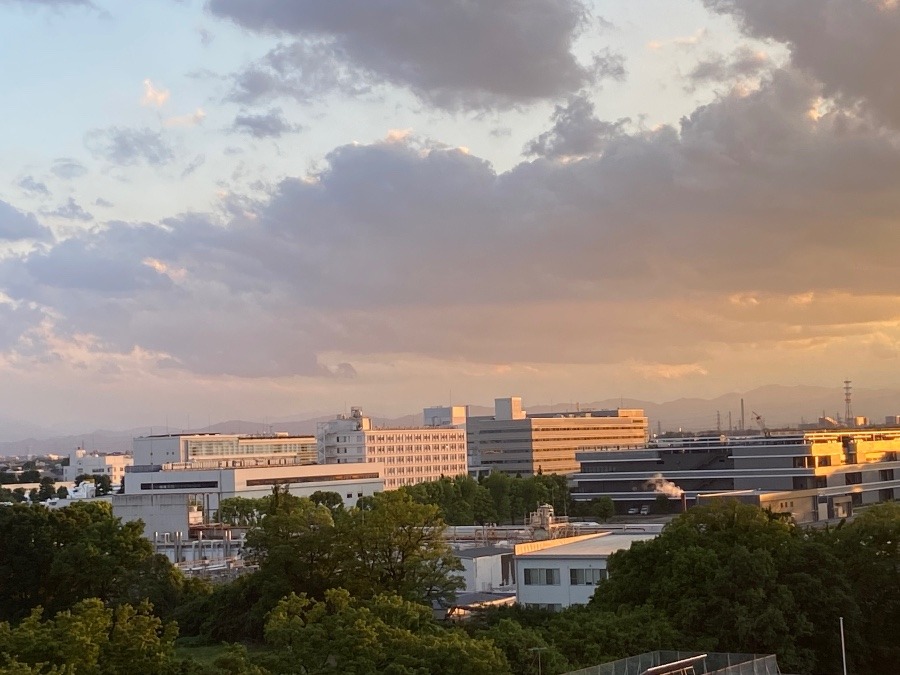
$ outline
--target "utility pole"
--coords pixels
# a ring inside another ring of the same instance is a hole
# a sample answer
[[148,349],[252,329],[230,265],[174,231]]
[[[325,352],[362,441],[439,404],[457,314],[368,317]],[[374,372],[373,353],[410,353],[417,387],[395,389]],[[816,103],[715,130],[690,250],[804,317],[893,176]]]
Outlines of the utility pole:
[[721,433],[721,420],[720,411],[716,410],[717,427],[717,431],[720,435]]

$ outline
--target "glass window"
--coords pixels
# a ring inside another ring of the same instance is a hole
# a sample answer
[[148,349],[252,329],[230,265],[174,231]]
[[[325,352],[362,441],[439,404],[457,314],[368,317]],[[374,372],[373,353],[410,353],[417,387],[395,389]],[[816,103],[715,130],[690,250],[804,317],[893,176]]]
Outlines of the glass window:
[[587,568],[589,569],[570,569],[570,585],[585,585],[590,586],[597,585],[603,579],[607,578],[607,571],[604,569]]
[[525,585],[560,585],[560,570],[557,568],[526,568],[524,571],[524,581]]

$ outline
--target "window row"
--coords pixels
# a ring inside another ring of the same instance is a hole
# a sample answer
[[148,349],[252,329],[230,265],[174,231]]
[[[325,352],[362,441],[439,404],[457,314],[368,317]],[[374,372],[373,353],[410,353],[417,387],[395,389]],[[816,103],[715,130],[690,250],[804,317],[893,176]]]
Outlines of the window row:
[[[561,581],[559,568],[527,568],[523,570],[524,585],[560,585]],[[587,568],[569,569],[569,584],[575,586],[595,586],[602,580],[608,578],[607,569]]]

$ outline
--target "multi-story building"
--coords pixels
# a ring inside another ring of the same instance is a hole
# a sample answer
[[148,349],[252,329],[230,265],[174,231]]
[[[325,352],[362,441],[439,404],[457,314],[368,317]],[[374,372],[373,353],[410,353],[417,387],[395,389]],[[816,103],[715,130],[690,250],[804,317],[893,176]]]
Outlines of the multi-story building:
[[353,408],[350,416],[341,415],[334,419],[321,424],[317,433],[319,464],[380,463],[384,465],[384,489],[393,489],[401,486],[436,480],[444,476],[453,477],[467,474],[466,430],[447,426],[406,428],[373,428],[370,418],[364,416],[359,408]]
[[436,406],[434,407],[428,407],[423,409],[423,420],[424,426],[429,426],[433,427],[446,426],[464,428],[466,423],[467,415],[467,406]]
[[79,476],[85,475],[97,478],[101,476],[109,476],[112,485],[118,486],[122,484],[127,466],[134,464],[131,456],[121,453],[102,454],[97,452],[88,452],[82,448],[78,448],[70,456],[69,465],[65,467],[63,472],[65,481],[73,481]]
[[[721,436],[658,440],[641,449],[579,452],[580,471],[572,476],[573,498],[583,500],[606,496],[621,504],[632,506],[651,504],[661,492],[675,495],[684,492],[688,500],[695,501],[702,495],[752,491],[779,493],[774,503],[787,504],[805,519],[822,519],[846,515],[843,504],[860,505],[895,499],[900,493],[900,429],[851,429],[735,437]],[[797,504],[788,495],[795,492]]]
[[575,453],[590,449],[616,449],[645,447],[648,439],[648,421],[642,409],[588,410],[574,412],[530,414],[523,410],[520,397],[495,399],[495,414],[491,416],[470,416],[466,425],[470,462],[482,468],[514,475],[531,475],[537,473],[575,473],[581,468]]
[[266,458],[203,459],[172,464],[133,466],[126,473],[124,494],[113,497],[114,514],[126,521],[141,519],[144,523],[146,537],[154,538],[163,532],[187,538],[191,525],[216,522],[220,501],[233,497],[258,498],[271,494],[274,486],[282,486],[295,496],[309,496],[318,490],[338,493],[348,508],[356,505],[358,499],[383,490],[382,465],[378,463],[350,466],[333,466],[311,465],[296,457],[274,455]]
[[141,437],[133,439],[134,464],[141,466],[160,465],[166,463],[181,463],[204,459],[240,459],[275,456],[296,457],[300,463],[313,464],[317,458],[316,438],[311,435],[292,436],[282,431],[269,435],[252,435],[205,433],[170,434]]

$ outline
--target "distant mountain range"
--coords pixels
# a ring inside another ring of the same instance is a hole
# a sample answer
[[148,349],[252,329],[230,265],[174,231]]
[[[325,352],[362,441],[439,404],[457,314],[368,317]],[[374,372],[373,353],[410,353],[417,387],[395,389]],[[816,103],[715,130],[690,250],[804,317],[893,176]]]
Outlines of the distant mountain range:
[[[529,412],[565,412],[580,409],[643,408],[650,419],[652,431],[703,431],[741,429],[741,400],[744,400],[744,428],[757,429],[754,412],[762,417],[766,426],[773,429],[795,427],[804,422],[814,422],[822,415],[844,417],[844,390],[837,388],[769,385],[743,393],[733,392],[711,399],[687,398],[661,403],[626,398],[609,399],[577,404],[525,405]],[[0,420],[0,456],[53,453],[67,454],[78,447],[105,452],[130,452],[133,437],[152,433],[181,432],[178,428],[145,427],[122,430],[97,430],[80,434],[60,435],[52,429]],[[331,419],[333,414],[273,423],[242,420],[232,420],[188,431],[203,433],[236,433],[259,434],[282,432],[293,434],[314,434],[318,423]],[[866,416],[874,423],[883,422],[886,415],[900,414],[900,389],[855,389],[852,395],[853,414]],[[371,416],[375,425],[408,427],[422,424],[421,411],[398,417],[381,416],[363,411]],[[477,415],[492,414],[492,407],[470,406],[470,413]]]

